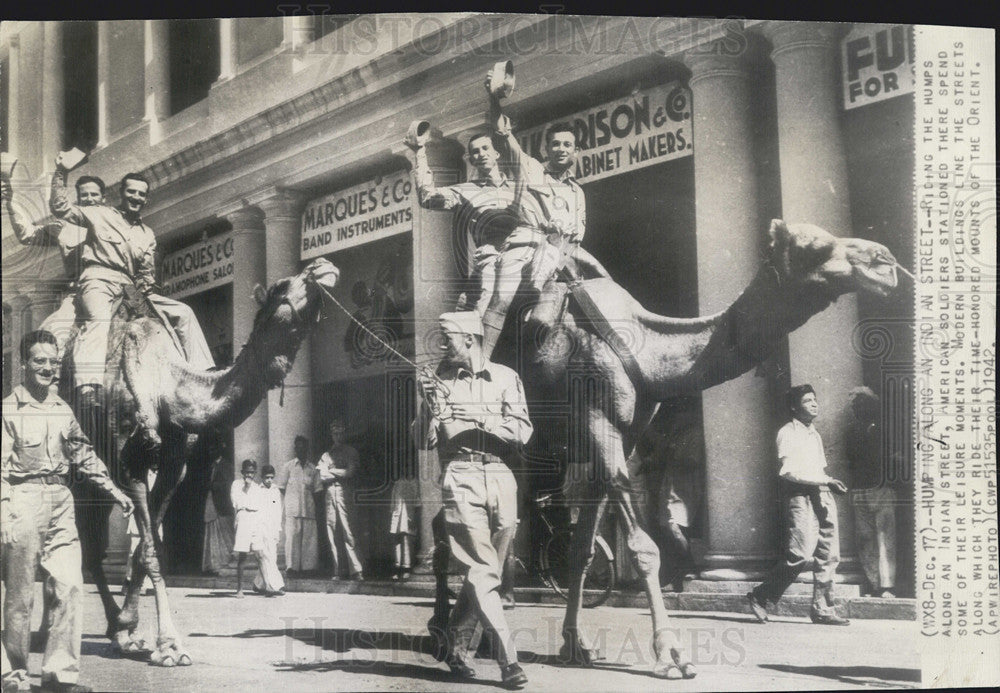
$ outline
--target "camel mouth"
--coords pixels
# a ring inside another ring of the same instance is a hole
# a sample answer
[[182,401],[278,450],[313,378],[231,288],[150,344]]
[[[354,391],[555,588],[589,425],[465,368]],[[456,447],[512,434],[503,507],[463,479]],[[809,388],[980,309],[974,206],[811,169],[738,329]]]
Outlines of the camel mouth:
[[310,277],[313,281],[327,289],[333,289],[339,278],[339,271],[335,266],[330,263],[324,263],[313,268],[309,274]]
[[856,265],[855,269],[860,289],[883,296],[888,296],[896,287],[898,283],[895,264],[883,263],[874,263],[870,265]]

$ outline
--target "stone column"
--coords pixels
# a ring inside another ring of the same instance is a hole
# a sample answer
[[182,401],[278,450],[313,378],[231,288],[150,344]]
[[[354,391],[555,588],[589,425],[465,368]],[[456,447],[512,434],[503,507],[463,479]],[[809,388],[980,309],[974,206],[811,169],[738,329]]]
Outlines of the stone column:
[[97,71],[98,97],[98,147],[105,147],[110,141],[109,109],[109,88],[110,70],[109,39],[110,27],[108,21],[98,21]]
[[[437,362],[441,355],[430,350],[435,340],[428,335],[437,328],[439,314],[454,308],[454,283],[458,278],[454,257],[451,226],[452,214],[425,210],[419,206],[418,197],[415,192],[413,196],[414,214],[414,281],[415,361],[420,364]],[[431,522],[441,506],[441,491],[438,483],[441,470],[440,461],[436,450],[418,450],[418,475],[421,504],[420,551],[416,572],[431,572],[431,557],[434,546]],[[435,140],[428,144],[428,160],[438,184],[444,185],[457,182],[464,176],[464,163],[460,155],[461,146],[454,140]]]
[[[282,394],[280,389],[272,390],[267,397],[269,456],[275,467],[293,457],[293,443],[296,435],[312,436],[311,355],[310,340],[305,340],[299,350],[292,369],[286,377],[284,387],[284,405],[281,405]],[[273,189],[254,201],[264,214],[266,257],[266,285],[271,285],[278,280],[298,273],[300,266],[300,217],[305,197],[300,193],[289,190]]]
[[293,51],[298,51],[313,41],[315,36],[314,25],[314,15],[308,14],[306,15],[292,15],[283,17],[283,45]]
[[[249,338],[258,306],[253,296],[254,286],[266,284],[265,239],[265,229],[262,212],[257,208],[247,206],[225,211],[221,214],[230,222],[234,239],[233,326],[233,340],[234,356],[238,355]],[[241,461],[248,458],[256,459],[259,467],[269,461],[268,448],[268,406],[265,399],[245,421],[234,429],[234,465],[239,479],[238,471]]]
[[42,74],[37,77],[41,82],[42,95],[41,130],[40,135],[42,143],[42,159],[40,170],[52,170],[56,155],[62,150],[64,134],[64,81],[63,58],[63,26],[61,21],[44,22],[42,54]]
[[[782,203],[782,213],[787,222],[809,222],[837,236],[852,236],[846,155],[840,123],[836,25],[796,22],[772,22],[763,29],[773,46],[772,56],[775,67]],[[847,481],[847,467],[843,442],[850,415],[846,396],[850,389],[862,383],[862,362],[851,346],[851,334],[858,321],[856,296],[846,295],[789,336],[791,384],[811,383],[816,388],[822,412],[816,423],[825,443],[829,474]],[[847,502],[839,501],[842,555],[854,551]]]
[[230,18],[220,18],[219,23],[220,57],[220,73],[217,81],[223,81],[231,79],[235,74],[237,63],[237,42],[236,19]]
[[[754,154],[753,73],[745,55],[727,55],[724,44],[711,44],[685,54],[685,63],[691,70],[697,245],[699,314],[708,315],[729,307],[757,273],[762,225],[759,208],[759,188]],[[703,392],[702,398],[706,459],[706,493],[708,513],[706,568],[703,578],[743,578],[763,567],[774,555],[776,526],[773,498],[773,439],[767,381],[751,372]]]
[[161,122],[170,116],[169,20],[145,20],[144,27],[144,119],[149,125],[151,142],[156,144],[161,138]]

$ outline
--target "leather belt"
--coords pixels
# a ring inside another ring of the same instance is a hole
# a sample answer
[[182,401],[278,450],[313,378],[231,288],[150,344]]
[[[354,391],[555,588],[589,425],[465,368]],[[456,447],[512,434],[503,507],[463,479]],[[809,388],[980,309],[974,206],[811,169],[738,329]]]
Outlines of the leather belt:
[[450,457],[449,462],[474,462],[486,464],[489,463],[498,463],[503,464],[504,460],[498,456],[486,453],[471,452],[469,453],[459,453]]
[[50,475],[27,477],[20,478],[14,477],[10,478],[9,483],[12,485],[28,484],[47,485],[56,485],[67,486],[68,482],[66,476],[59,474],[50,474]]

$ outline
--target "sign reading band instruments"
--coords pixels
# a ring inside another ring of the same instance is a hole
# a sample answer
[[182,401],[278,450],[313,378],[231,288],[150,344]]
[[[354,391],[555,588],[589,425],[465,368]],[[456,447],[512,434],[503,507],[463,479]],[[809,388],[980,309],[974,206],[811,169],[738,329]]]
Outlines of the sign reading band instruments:
[[689,91],[677,82],[662,85],[517,133],[517,137],[524,151],[539,159],[544,158],[545,133],[554,122],[569,122],[573,127],[581,150],[577,158],[576,175],[578,182],[585,183],[670,160],[692,155],[693,147],[691,132],[691,100]]
[[407,171],[399,171],[312,201],[307,205],[302,217],[301,234],[301,259],[305,260],[413,230],[413,215],[411,203],[412,183]]
[[233,263],[234,245],[233,235],[229,233],[211,238],[164,257],[161,263],[160,281],[163,295],[177,299],[232,282],[234,267]]
[[856,25],[842,41],[842,69],[844,108],[848,110],[913,92],[914,88],[912,40],[912,28],[900,25]]

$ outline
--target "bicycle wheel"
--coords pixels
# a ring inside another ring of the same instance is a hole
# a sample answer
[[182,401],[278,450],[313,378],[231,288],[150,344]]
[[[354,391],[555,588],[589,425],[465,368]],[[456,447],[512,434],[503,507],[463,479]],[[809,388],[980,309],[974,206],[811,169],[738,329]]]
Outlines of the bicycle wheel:
[[[588,608],[598,606],[607,600],[616,583],[616,568],[613,554],[609,546],[601,536],[596,538],[594,550],[594,557],[584,579],[583,607]],[[568,528],[556,532],[543,547],[539,558],[543,576],[554,591],[568,601],[568,586],[570,582],[570,571],[569,560],[572,533]]]

